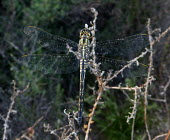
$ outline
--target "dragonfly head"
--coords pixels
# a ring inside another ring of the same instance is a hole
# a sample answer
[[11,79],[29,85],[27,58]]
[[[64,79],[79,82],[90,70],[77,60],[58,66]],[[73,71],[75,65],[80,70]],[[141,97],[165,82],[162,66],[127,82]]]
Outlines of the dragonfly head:
[[80,38],[86,38],[91,39],[92,37],[91,31],[86,28],[85,28],[81,30],[80,33]]

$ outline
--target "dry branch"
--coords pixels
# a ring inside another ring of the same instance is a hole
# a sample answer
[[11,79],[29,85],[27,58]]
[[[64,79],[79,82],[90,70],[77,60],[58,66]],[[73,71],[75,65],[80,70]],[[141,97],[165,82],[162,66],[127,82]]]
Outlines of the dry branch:
[[12,83],[13,85],[13,95],[11,97],[11,101],[7,114],[6,118],[4,120],[4,129],[3,127],[4,130],[2,140],[7,140],[8,139],[7,135],[8,135],[9,124],[8,123],[10,119],[10,115],[13,113],[16,113],[17,111],[13,109],[14,103],[15,105],[15,100],[18,95],[24,93],[29,87],[29,85],[27,85],[25,89],[21,90],[17,89],[16,87],[16,83],[13,79]]

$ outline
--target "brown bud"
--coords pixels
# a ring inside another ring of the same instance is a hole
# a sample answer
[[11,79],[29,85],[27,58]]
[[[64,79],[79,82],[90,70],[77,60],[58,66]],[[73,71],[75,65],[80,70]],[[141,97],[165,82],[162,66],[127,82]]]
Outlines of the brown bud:
[[88,125],[84,125],[84,129],[87,129]]
[[92,117],[92,113],[91,113],[87,116]]
[[34,136],[35,132],[35,130],[31,127],[30,126],[27,130],[27,134],[29,138],[32,138]]
[[93,124],[94,122],[95,121],[90,121],[90,124]]

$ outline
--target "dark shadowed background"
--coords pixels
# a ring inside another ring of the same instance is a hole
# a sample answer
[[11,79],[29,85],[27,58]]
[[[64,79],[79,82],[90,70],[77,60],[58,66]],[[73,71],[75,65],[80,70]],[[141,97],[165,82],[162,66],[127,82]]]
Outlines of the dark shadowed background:
[[[160,28],[164,30],[170,26],[170,0],[164,0],[115,0],[48,0],[4,0],[0,2],[0,114],[5,116],[7,112],[10,102],[10,97],[13,93],[11,82],[15,80],[19,89],[23,89],[30,82],[29,90],[23,94],[17,97],[14,108],[18,113],[11,115],[9,126],[10,127],[9,136],[10,140],[15,139],[24,130],[33,125],[36,120],[43,116],[44,118],[35,128],[34,140],[52,140],[57,138],[43,131],[43,124],[48,123],[54,128],[58,128],[67,124],[67,119],[63,112],[65,108],[70,111],[77,109],[77,105],[79,88],[79,71],[71,74],[62,75],[50,74],[44,75],[43,73],[30,70],[18,62],[18,58],[25,54],[30,48],[30,46],[36,46],[35,42],[28,40],[28,38],[23,32],[24,26],[36,26],[53,34],[73,40],[78,42],[79,38],[79,31],[94,18],[89,7],[94,7],[99,13],[97,21],[97,32],[96,34],[97,40],[105,40],[117,38],[123,38],[134,34],[147,33],[146,27],[148,18],[151,18],[151,22],[152,28]],[[101,101],[104,102],[97,111],[94,120],[95,122],[92,127],[91,139],[96,140],[129,140],[131,133],[131,125],[126,124],[126,117],[132,105],[127,99],[124,93],[120,91],[111,91],[105,93]],[[156,79],[150,89],[150,94],[155,98],[163,99],[162,90],[167,82],[170,75],[170,39],[169,34],[155,46],[154,59],[154,69],[153,74]],[[162,133],[166,133],[170,128],[164,103],[149,100],[148,113],[148,122],[152,137]],[[95,97],[90,87],[95,86],[94,77],[88,71],[86,80],[85,99],[85,112],[84,114],[87,118],[89,111],[87,110],[92,107]],[[135,140],[140,140],[147,139],[145,129],[143,118],[143,101],[141,100],[136,118],[135,129]],[[3,121],[0,119],[0,136],[3,132]],[[167,89],[167,102],[170,103],[170,93]],[[137,79],[130,81],[132,85],[136,85]]]

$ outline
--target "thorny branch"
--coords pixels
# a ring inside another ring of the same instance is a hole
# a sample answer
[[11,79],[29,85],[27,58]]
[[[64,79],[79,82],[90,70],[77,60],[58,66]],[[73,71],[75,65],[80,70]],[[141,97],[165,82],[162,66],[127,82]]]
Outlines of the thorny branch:
[[20,94],[24,93],[29,87],[29,85],[27,85],[25,89],[21,90],[17,89],[16,87],[16,83],[13,79],[12,83],[13,85],[13,95],[11,97],[11,101],[7,114],[6,118],[4,118],[4,125],[3,129],[4,129],[2,140],[7,140],[8,131],[9,127],[9,124],[8,123],[10,119],[10,116],[13,112],[14,114],[18,112],[17,111],[13,109],[13,108],[15,101],[16,97]]
[[62,127],[58,129],[52,129],[50,125],[48,124],[44,124],[45,132],[49,132],[50,134],[54,135],[60,140],[70,140],[74,138],[75,140],[79,140],[78,136],[77,133],[78,135],[78,130],[76,130],[75,125],[75,121],[74,121],[76,118],[76,114],[77,114],[76,112],[70,113],[71,112],[67,113],[65,108],[64,112],[67,116],[69,124]]
[[150,50],[149,63],[150,61],[149,65],[147,78],[146,82],[147,81],[146,83],[144,95],[144,119],[146,130],[149,140],[151,140],[151,138],[148,127],[147,122],[147,107],[148,103],[147,99],[148,93],[149,85],[151,85],[151,81],[149,81],[150,77],[151,77],[151,73],[153,68],[153,47],[152,40],[153,42],[152,37],[152,32],[150,26],[150,19],[148,20],[148,24],[147,26],[149,38],[150,48],[151,52]]

